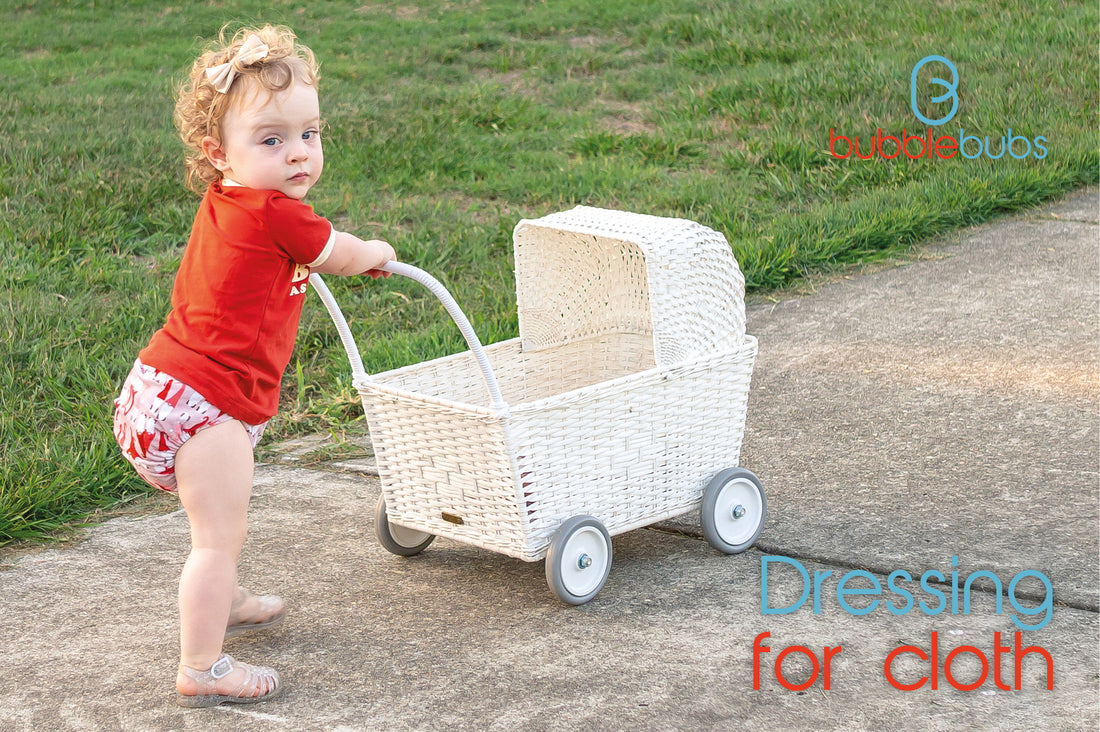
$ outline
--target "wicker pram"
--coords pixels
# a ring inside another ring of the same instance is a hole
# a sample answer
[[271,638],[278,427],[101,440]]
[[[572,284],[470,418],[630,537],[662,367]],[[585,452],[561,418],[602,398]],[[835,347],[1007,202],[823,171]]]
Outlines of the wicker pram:
[[701,508],[703,531],[712,545],[728,554],[745,550],[757,539],[766,515],[766,501],[758,479],[738,464],[757,340],[744,332],[743,278],[724,236],[695,222],[584,207],[518,223],[514,232],[519,337],[483,348],[454,300],[430,275],[402,263],[391,263],[390,270],[420,280],[437,294],[459,325],[472,350],[367,377],[340,311],[318,276],[313,281],[341,331],[362,400],[382,482],[376,529],[383,546],[397,554],[416,554],[439,535],[532,562],[546,557],[547,582],[558,597],[572,605],[589,601],[602,587],[611,565],[611,536]]

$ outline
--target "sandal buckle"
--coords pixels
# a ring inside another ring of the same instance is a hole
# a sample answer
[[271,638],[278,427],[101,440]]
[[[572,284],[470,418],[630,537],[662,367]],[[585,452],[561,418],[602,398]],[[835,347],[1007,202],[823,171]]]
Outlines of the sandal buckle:
[[220,679],[232,672],[233,668],[232,658],[228,655],[224,655],[212,665],[209,671],[210,675],[216,680]]

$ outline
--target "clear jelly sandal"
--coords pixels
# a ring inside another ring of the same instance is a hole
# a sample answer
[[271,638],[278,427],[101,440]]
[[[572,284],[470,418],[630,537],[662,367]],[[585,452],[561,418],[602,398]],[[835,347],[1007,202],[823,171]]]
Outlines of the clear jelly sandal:
[[228,639],[241,634],[253,631],[266,629],[281,623],[285,616],[285,609],[283,599],[274,595],[254,596],[246,589],[242,587],[238,587],[231,611],[230,618],[246,603],[253,598],[259,603],[259,612],[253,614],[253,617],[267,618],[259,622],[247,622],[231,623],[227,626],[224,638]]
[[[225,703],[255,703],[275,698],[282,690],[277,672],[271,668],[255,666],[236,661],[230,655],[224,655],[205,672],[181,664],[179,669],[182,674],[196,683],[197,691],[195,695],[187,695],[177,692],[176,702],[183,707],[195,708],[216,706]],[[230,694],[218,694],[217,689],[217,682],[231,673],[236,668],[241,668],[246,672],[244,680]]]

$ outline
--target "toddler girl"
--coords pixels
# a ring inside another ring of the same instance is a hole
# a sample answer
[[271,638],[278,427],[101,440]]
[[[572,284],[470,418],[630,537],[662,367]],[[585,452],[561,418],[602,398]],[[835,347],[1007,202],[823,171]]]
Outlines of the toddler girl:
[[365,241],[335,229],[302,201],[323,170],[316,58],[287,28],[267,27],[242,30],[196,60],[176,102],[176,122],[187,149],[187,179],[192,189],[205,190],[175,282],[167,321],[140,353],[116,403],[114,435],[142,478],[159,488],[177,492],[190,522],[191,547],[179,584],[181,658],[176,681],[178,703],[192,707],[268,700],[282,690],[276,671],[239,662],[221,652],[223,639],[242,631],[268,627],[282,619],[285,606],[277,596],[255,597],[237,585],[237,560],[245,538],[254,464],[253,450],[268,420],[277,412],[281,377],[290,357],[310,272],[381,275],[377,268],[396,256],[391,246],[380,240]]

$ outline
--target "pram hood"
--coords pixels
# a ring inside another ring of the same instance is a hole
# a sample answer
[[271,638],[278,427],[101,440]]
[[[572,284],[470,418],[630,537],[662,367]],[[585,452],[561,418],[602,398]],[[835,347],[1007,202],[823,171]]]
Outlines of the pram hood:
[[518,223],[514,231],[515,270],[520,338],[525,351],[542,350],[592,336],[621,332],[652,335],[656,364],[665,367],[719,352],[739,350],[745,335],[744,278],[723,234],[692,221],[581,206],[573,209]]

